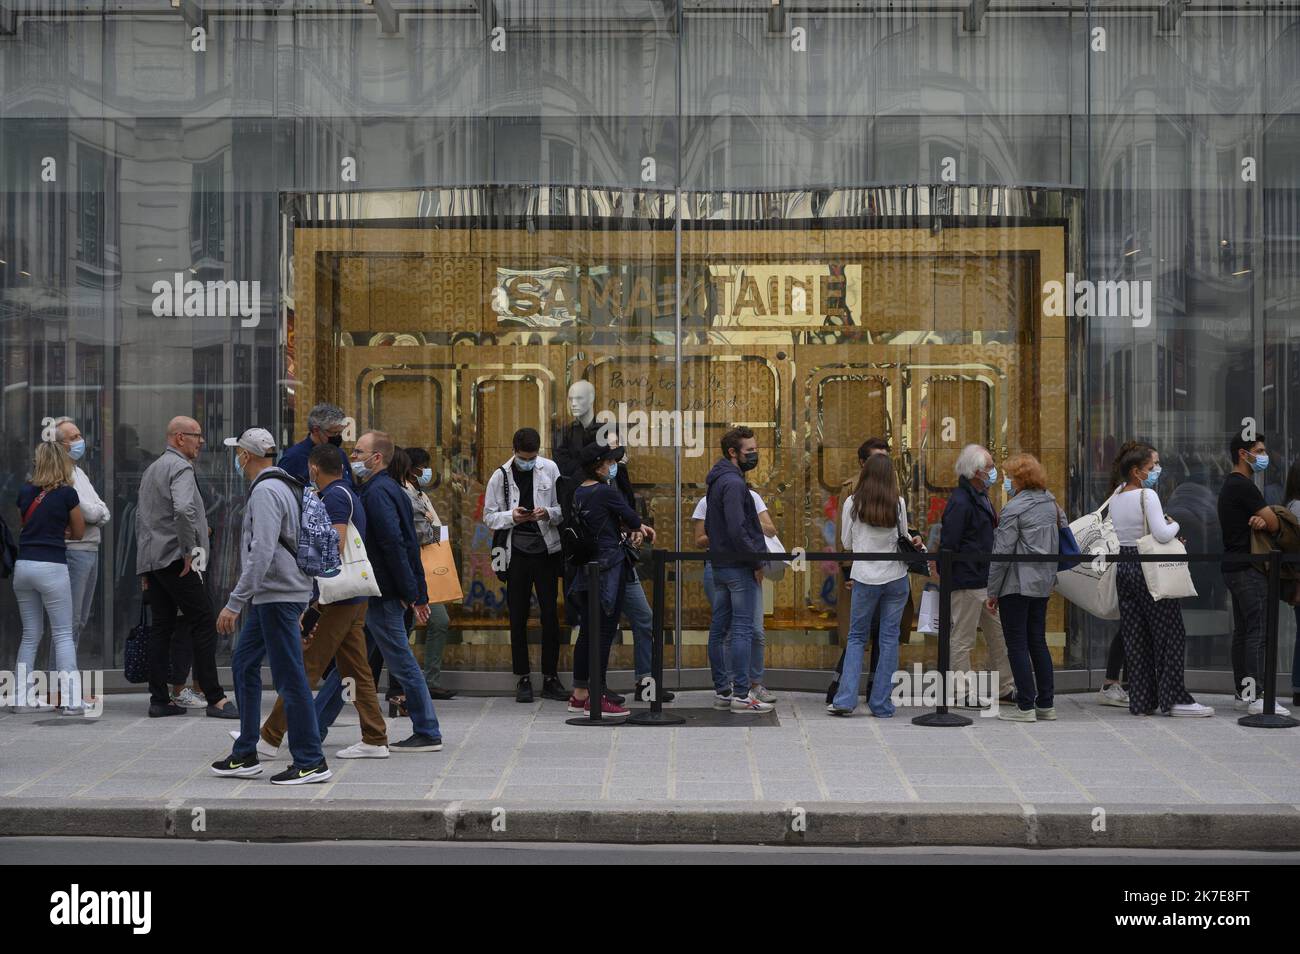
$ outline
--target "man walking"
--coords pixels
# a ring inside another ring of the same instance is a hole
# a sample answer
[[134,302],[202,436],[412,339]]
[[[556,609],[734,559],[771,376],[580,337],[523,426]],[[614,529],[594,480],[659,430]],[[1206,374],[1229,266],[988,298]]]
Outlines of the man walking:
[[212,763],[211,772],[222,777],[250,777],[262,774],[256,747],[262,689],[261,670],[263,659],[267,659],[289,723],[289,742],[294,763],[271,779],[273,784],[290,785],[322,782],[332,776],[322,752],[311,693],[303,664],[300,621],[312,592],[312,579],[298,566],[297,553],[301,522],[301,485],[272,463],[276,444],[268,431],[251,427],[238,438],[228,438],[224,445],[234,448],[235,468],[250,484],[240,543],[240,576],[216,622],[219,633],[233,634],[240,614],[246,617],[231,662],[235,691],[241,708],[240,733],[228,758]]
[[350,487],[354,487],[347,455],[341,448],[347,417],[342,409],[332,404],[323,403],[315,406],[308,413],[308,436],[287,449],[280,458],[279,465],[285,472],[305,485],[308,481],[309,456],[316,446],[333,446],[343,472],[343,478]]
[[193,464],[205,442],[200,425],[192,418],[176,417],[168,424],[165,452],[143,472],[139,491],[136,518],[136,570],[147,590],[153,617],[149,649],[150,717],[184,715],[187,709],[173,702],[168,684],[168,663],[178,612],[188,621],[193,650],[193,672],[207,702],[206,712],[209,717],[236,719],[240,716],[218,682],[215,621],[210,599],[202,580],[202,568],[207,564],[209,537],[204,505],[198,489]]
[[[438,752],[444,743],[425,678],[409,644],[404,612],[409,606],[420,623],[428,621],[430,610],[411,503],[398,484],[386,472],[394,453],[394,444],[387,433],[369,430],[358,439],[351,455],[351,469],[358,482],[366,520],[365,546],[382,595],[369,598],[365,619],[368,652],[377,646],[389,671],[404,691],[414,734],[387,747],[392,752]],[[322,733],[327,731],[343,705],[342,675],[337,667],[323,682],[315,701]]]

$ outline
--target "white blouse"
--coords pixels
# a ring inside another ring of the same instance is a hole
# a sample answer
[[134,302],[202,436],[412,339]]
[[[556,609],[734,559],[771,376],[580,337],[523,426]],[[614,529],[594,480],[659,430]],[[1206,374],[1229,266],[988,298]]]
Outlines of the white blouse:
[[[1159,543],[1166,543],[1178,536],[1179,523],[1167,521],[1158,496],[1154,490],[1143,489],[1139,491],[1119,491],[1111,498],[1109,514],[1121,546],[1137,547],[1137,541],[1149,531]],[[1144,529],[1143,512],[1144,506],[1147,527]]]
[[[905,525],[905,501],[900,496],[898,522],[889,527],[876,527],[859,521],[852,515],[853,497],[849,496],[845,501],[842,512],[841,529],[841,544],[848,552],[883,553],[898,552],[899,524]],[[878,585],[888,583],[907,576],[906,565],[902,562],[884,561],[880,562],[854,561],[850,575],[852,580],[865,584]]]

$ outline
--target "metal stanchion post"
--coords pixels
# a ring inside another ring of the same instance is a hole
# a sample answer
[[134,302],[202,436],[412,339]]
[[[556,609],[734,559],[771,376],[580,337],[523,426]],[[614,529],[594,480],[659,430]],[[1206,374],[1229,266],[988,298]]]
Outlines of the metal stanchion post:
[[665,595],[666,585],[666,553],[660,549],[652,552],[653,575],[652,592],[652,664],[651,668],[652,692],[649,711],[635,713],[625,721],[629,724],[666,726],[684,724],[685,718],[664,712],[662,702],[664,650]]
[[603,640],[601,629],[602,618],[599,585],[600,577],[598,562],[593,560],[583,567],[587,577],[588,615],[588,643],[589,693],[588,716],[570,718],[565,721],[571,725],[617,725],[622,720],[602,719],[602,709],[604,690],[604,682],[602,670]]
[[972,719],[948,711],[947,703],[950,660],[952,551],[940,550],[938,557],[940,577],[940,610],[938,652],[938,667],[940,675],[940,699],[937,711],[912,718],[913,724],[926,726],[959,727],[971,725]]
[[1248,715],[1237,719],[1240,725],[1249,727],[1280,728],[1300,726],[1300,721],[1290,717],[1277,714],[1275,705],[1277,645],[1279,621],[1280,578],[1281,552],[1274,547],[1269,553],[1268,576],[1268,591],[1266,609],[1265,651],[1263,682],[1263,712],[1257,715]]

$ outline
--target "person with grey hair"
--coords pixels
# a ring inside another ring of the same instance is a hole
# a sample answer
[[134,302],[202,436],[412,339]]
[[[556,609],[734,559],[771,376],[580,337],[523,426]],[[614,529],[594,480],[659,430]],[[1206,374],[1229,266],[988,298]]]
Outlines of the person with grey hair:
[[349,458],[342,449],[343,435],[348,419],[344,410],[334,404],[322,403],[316,405],[308,412],[307,421],[308,432],[307,437],[285,450],[277,464],[282,469],[291,476],[305,484],[309,483],[308,458],[314,447],[330,443],[338,448],[345,481],[355,490]]
[[[951,668],[954,673],[971,673],[971,653],[975,645],[977,625],[985,634],[988,666],[999,671],[999,695],[1006,696],[1013,692],[1013,680],[1001,623],[995,610],[987,606],[989,573],[989,563],[954,560],[951,569]],[[956,464],[958,484],[948,499],[942,518],[939,549],[956,552],[992,553],[998,518],[987,492],[997,479],[997,471],[991,454],[982,444],[969,444],[960,452]],[[993,701],[967,698],[958,700],[974,708]]]
[[85,454],[87,443],[74,420],[69,417],[59,417],[54,420],[56,441],[66,450],[73,463],[73,481],[86,527],[81,539],[68,541],[66,554],[72,594],[72,632],[74,647],[79,646],[79,638],[92,610],[96,586],[100,544],[102,537],[101,528],[110,521],[110,511],[93,486],[89,478],[79,465]]

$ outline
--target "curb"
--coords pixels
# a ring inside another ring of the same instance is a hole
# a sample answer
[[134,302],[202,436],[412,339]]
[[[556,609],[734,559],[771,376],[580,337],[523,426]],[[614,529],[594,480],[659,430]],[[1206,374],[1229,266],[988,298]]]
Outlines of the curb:
[[1300,805],[1118,805],[1105,808],[1077,805],[808,802],[646,803],[638,802],[529,804],[477,801],[363,800],[288,803],[278,800],[190,799],[152,805],[125,799],[86,800],[73,806],[44,799],[6,799],[0,806],[0,837],[46,836],[157,838],[272,842],[283,841],[386,840],[635,844],[680,844],[862,846],[953,846],[1055,848],[1129,848],[1260,850],[1300,850]]

